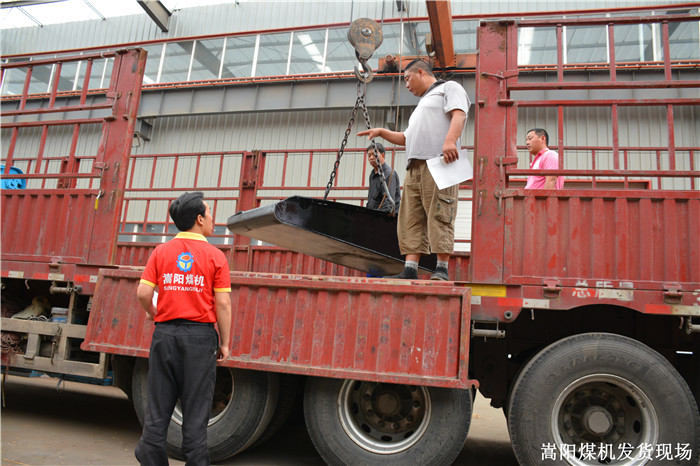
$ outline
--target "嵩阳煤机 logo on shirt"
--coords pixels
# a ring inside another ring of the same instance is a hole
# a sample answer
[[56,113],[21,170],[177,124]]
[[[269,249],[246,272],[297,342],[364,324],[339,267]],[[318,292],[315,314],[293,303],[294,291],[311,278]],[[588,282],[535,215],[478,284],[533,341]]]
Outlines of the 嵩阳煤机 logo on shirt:
[[183,272],[187,272],[191,270],[194,262],[194,258],[192,254],[188,252],[182,252],[177,258],[177,268]]

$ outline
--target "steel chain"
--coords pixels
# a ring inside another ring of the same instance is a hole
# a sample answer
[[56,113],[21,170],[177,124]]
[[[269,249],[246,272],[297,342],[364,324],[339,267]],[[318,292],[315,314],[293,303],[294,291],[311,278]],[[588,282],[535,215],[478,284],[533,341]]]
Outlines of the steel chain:
[[[337,171],[346,145],[359,107],[360,98],[359,94],[355,104],[355,105],[351,113],[351,116],[343,139],[340,146],[335,163],[325,190],[324,200],[326,200],[332,187],[334,181],[337,175]],[[358,93],[359,93],[359,85],[358,87]]]
[[[394,215],[396,207],[395,201],[388,188],[385,175],[383,169],[380,164],[378,171],[384,192],[386,193],[386,199],[391,203],[391,208],[390,215]],[[364,114],[367,130],[371,129],[371,122],[369,114],[365,104],[364,95],[363,91],[360,104]],[[373,137],[371,141],[372,150],[375,155],[375,159],[379,162],[378,152],[376,147],[376,143]],[[359,88],[360,84],[358,84],[358,94],[359,92]],[[393,177],[393,171],[392,174]]]
[[[353,125],[359,108],[362,109],[367,129],[371,129],[371,120],[365,102],[366,86],[365,82],[359,81],[357,89],[357,98],[354,106],[352,110],[350,119],[338,152],[336,160],[325,190],[324,200],[326,200],[333,185],[333,183],[337,175],[337,171]],[[385,175],[382,169],[378,170],[383,188],[392,207],[389,215],[395,214],[395,201],[388,188]],[[375,140],[371,138],[371,143],[374,154],[378,154]]]

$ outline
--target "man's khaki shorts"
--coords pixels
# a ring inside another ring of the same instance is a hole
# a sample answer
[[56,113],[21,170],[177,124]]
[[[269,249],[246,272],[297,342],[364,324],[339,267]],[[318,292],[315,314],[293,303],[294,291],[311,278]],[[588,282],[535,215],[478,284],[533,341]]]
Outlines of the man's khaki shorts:
[[398,218],[397,232],[401,254],[452,254],[454,246],[454,227],[457,210],[457,203],[459,186],[455,185],[442,190],[437,188],[424,160],[411,159],[406,174]]

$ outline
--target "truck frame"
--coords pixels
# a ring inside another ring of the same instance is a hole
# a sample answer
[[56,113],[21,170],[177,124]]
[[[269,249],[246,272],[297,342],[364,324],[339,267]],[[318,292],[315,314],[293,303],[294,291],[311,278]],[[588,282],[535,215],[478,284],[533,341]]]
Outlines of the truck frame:
[[[506,414],[514,452],[520,464],[635,464],[673,462],[696,465],[700,459],[700,213],[698,147],[675,146],[674,122],[685,107],[698,111],[698,62],[672,60],[668,27],[684,21],[698,22],[697,14],[668,15],[485,21],[479,26],[476,68],[474,180],[461,187],[460,200],[472,204],[471,253],[454,253],[450,266],[454,281],[439,283],[368,278],[359,272],[237,235],[231,238],[219,223],[213,242],[227,253],[231,270],[233,311],[231,354],[217,369],[217,387],[209,427],[211,459],[218,462],[268,438],[281,426],[302,390],[306,425],[318,452],[328,464],[450,464],[462,449],[467,433],[476,389]],[[52,307],[68,308],[67,322],[2,318],[3,335],[21,336],[2,346],[4,371],[43,372],[69,380],[111,381],[128,394],[141,421],[145,410],[147,362],[152,327],[137,303],[135,289],[152,248],[174,233],[170,221],[149,222],[148,209],[164,210],[183,187],[174,187],[178,167],[193,168],[192,189],[205,191],[214,211],[245,211],[299,192],[319,192],[311,182],[311,160],[307,186],[285,186],[285,172],[276,185],[264,170],[269,159],[322,156],[330,151],[253,151],[134,156],[130,154],[146,57],[142,49],[113,50],[114,67],[108,92],[89,92],[90,65],[105,53],[1,64],[3,70],[26,69],[23,95],[3,99],[2,129],[10,132],[2,179],[26,179],[28,189],[2,189],[2,300],[21,307],[44,295]],[[613,44],[616,27],[650,23],[661,24],[663,60],[644,66],[616,62],[614,46],[598,80],[582,80],[582,68],[563,64],[561,31],[568,25],[604,26]],[[593,160],[591,169],[547,171],[568,178],[564,190],[524,190],[519,183],[530,171],[518,168],[518,108],[551,108],[559,121],[553,143],[565,165],[568,154],[584,153]],[[594,105],[610,111],[612,146],[567,147],[565,122],[567,109]],[[620,113],[637,106],[660,108],[669,129],[666,144],[655,146],[621,146]],[[82,92],[64,94],[54,89],[39,98],[29,94],[32,69],[42,65],[56,66],[79,60],[89,63]],[[521,28],[549,28],[557,39],[557,66],[526,68],[518,65],[518,33]],[[69,156],[51,157],[43,153],[47,135],[56,124],[74,126]],[[101,126],[101,139],[94,156],[77,155],[76,144],[86,125]],[[180,412],[176,407],[168,437],[168,453],[181,459]],[[37,156],[26,155],[21,136],[36,130],[42,134]],[[172,173],[173,186],[160,186],[155,176],[166,166]],[[631,158],[639,154],[651,158],[656,168],[635,168]],[[215,166],[219,179],[202,182],[204,166]],[[137,170],[149,171],[148,187],[134,185]],[[596,167],[597,153],[610,153],[609,168]],[[22,175],[10,174],[9,168],[19,162],[28,167]],[[145,205],[144,217],[135,218],[129,205]],[[232,184],[225,171],[234,166],[238,178]],[[656,92],[660,89],[674,89],[674,96]]]

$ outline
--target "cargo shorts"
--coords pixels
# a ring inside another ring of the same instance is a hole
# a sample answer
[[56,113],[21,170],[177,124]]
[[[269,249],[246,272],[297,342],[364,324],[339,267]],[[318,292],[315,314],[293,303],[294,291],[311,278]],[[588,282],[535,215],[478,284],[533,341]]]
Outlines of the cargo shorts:
[[454,247],[454,228],[457,210],[458,190],[458,185],[439,190],[436,185],[427,167],[425,160],[411,159],[406,173],[398,217],[397,230],[400,250],[401,254],[452,254]]

